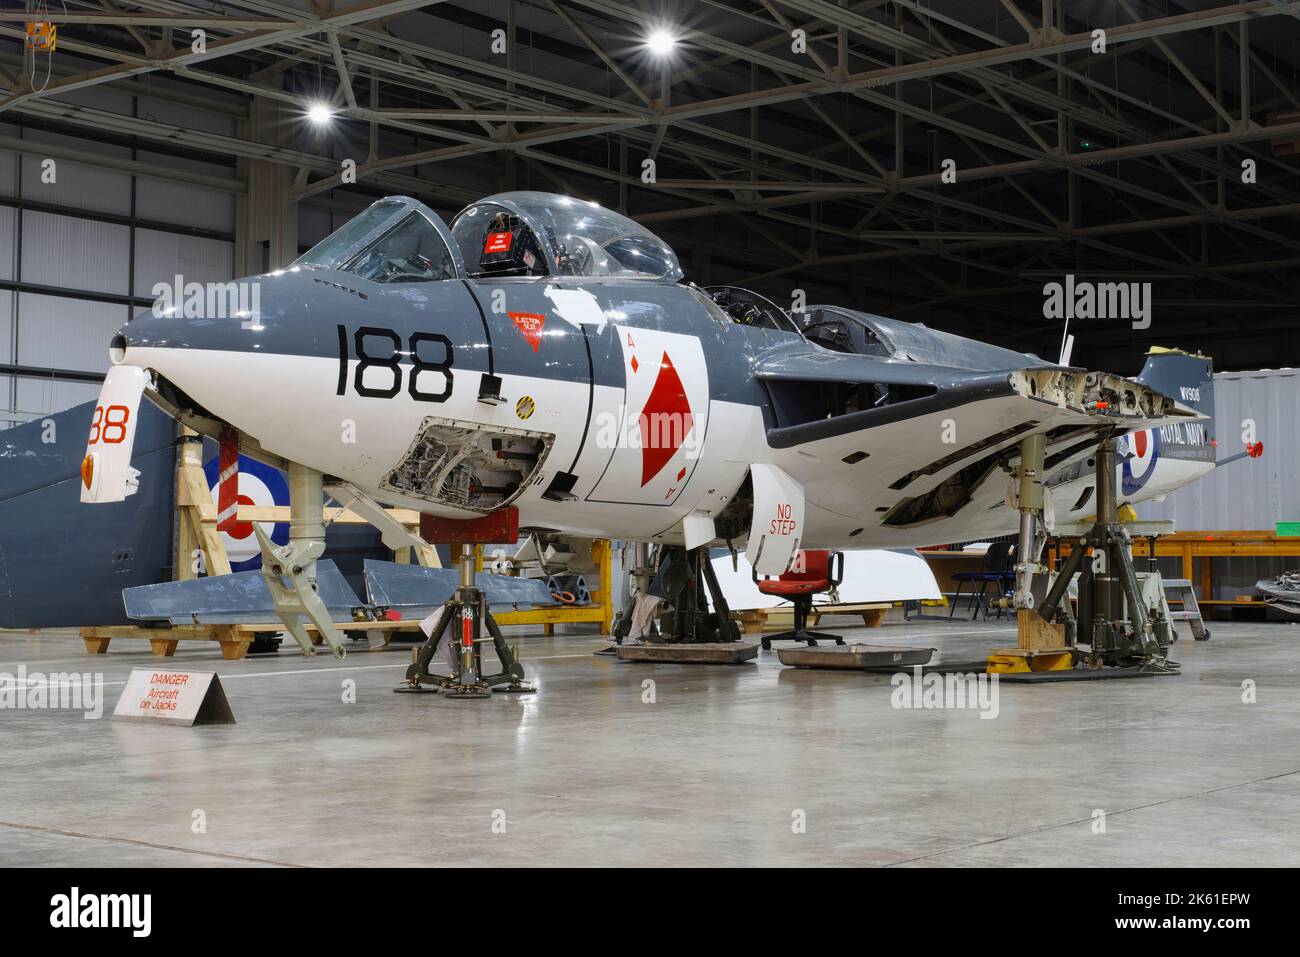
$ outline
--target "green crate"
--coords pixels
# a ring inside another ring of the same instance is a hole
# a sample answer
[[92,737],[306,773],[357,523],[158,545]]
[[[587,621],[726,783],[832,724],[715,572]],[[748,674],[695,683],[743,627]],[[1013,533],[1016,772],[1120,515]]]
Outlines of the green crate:
[[1276,525],[1276,534],[1280,537],[1300,537],[1300,522],[1278,522]]

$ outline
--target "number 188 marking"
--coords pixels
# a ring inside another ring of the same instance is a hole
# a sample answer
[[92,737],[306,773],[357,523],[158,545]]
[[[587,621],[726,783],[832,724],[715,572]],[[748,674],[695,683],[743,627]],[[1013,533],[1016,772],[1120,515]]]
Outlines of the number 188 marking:
[[[394,330],[379,327],[361,326],[353,332],[353,342],[358,361],[353,376],[353,390],[362,397],[391,398],[401,392],[403,375],[400,358],[403,354],[401,339]],[[411,370],[406,390],[414,400],[429,402],[443,402],[451,395],[453,382],[452,369],[454,354],[451,342],[445,335],[416,332],[409,336],[407,353],[411,358]],[[338,324],[339,366],[336,395],[344,395],[347,387],[347,368],[350,357],[346,327]],[[365,385],[365,372],[371,368],[391,371],[391,382],[384,387]],[[441,392],[422,391],[418,384],[421,373],[438,373],[444,378]],[[442,356],[436,363],[420,356],[420,346],[426,343],[438,343],[442,348]],[[367,351],[366,339],[387,341],[386,354],[374,355]]]

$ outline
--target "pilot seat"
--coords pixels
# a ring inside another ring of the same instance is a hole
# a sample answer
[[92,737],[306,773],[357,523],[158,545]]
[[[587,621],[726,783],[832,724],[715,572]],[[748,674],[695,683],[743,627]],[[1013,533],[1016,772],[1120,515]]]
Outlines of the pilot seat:
[[531,229],[518,215],[502,212],[494,216],[486,229],[479,265],[479,275],[496,276],[526,276],[543,275],[547,272],[542,251]]

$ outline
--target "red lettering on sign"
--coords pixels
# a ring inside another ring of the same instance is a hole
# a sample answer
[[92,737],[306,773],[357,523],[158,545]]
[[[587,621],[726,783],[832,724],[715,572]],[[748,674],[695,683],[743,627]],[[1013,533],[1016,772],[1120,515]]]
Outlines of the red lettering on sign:
[[508,315],[516,325],[535,353],[539,350],[546,315],[540,314],[513,312],[509,312]]
[[769,534],[781,536],[788,536],[793,534],[797,526],[792,517],[792,506],[788,503],[778,503],[776,507],[776,515],[769,523]]

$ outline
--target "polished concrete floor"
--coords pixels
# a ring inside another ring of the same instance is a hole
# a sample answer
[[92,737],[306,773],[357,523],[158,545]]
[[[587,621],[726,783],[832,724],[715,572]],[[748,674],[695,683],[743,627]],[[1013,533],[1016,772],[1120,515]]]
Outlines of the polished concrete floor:
[[[889,677],[783,669],[771,653],[734,667],[628,664],[590,653],[604,644],[591,635],[524,638],[521,651],[539,694],[468,702],[392,693],[409,658],[405,651],[303,659],[286,647],[280,654],[227,663],[209,644],[185,644],[168,666],[219,672],[239,724],[215,727],[147,726],[108,717],[130,669],[158,667],[144,643],[118,640],[105,657],[88,657],[74,635],[0,633],[0,671],[101,671],[108,705],[101,721],[67,711],[0,710],[0,865],[346,865],[843,865],[910,866],[1024,865],[1191,866],[1300,865],[1300,626],[1217,623],[1210,643],[1176,645],[1183,674],[1163,679],[998,686],[998,717],[984,720],[977,709],[895,709]],[[949,659],[972,659],[1015,640],[1007,624],[919,622],[844,632],[877,641],[935,646]],[[1254,682],[1255,703],[1243,703],[1243,682]],[[355,703],[343,702],[347,681],[355,681]]]

